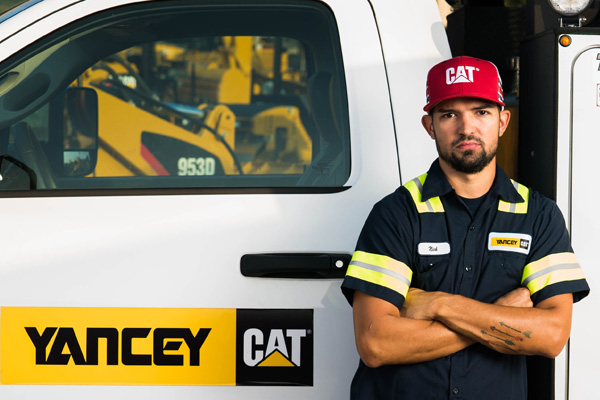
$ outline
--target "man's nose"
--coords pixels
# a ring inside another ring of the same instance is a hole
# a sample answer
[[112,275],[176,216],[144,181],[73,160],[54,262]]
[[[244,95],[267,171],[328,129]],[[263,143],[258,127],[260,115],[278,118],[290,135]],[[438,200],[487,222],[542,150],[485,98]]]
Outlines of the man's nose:
[[470,135],[474,133],[476,131],[475,126],[475,118],[472,116],[468,114],[462,114],[459,119],[460,123],[460,133],[464,135]]

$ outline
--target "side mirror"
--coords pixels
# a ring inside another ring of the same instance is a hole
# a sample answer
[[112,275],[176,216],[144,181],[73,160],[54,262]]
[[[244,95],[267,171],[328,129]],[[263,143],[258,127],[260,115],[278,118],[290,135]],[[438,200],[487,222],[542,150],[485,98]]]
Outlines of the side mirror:
[[93,172],[96,166],[98,149],[98,100],[96,91],[90,88],[78,87],[69,87],[53,98],[50,110],[50,125],[53,132],[53,141],[62,150],[62,157],[58,157],[62,164],[54,166],[58,175],[65,177],[80,177],[85,176]]

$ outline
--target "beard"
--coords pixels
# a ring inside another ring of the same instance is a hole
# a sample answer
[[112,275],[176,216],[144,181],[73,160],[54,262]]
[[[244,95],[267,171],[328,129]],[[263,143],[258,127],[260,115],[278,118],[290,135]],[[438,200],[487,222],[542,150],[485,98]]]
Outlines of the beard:
[[[487,152],[482,141],[477,137],[470,135],[464,136],[452,142],[449,150],[443,149],[440,147],[437,139],[435,142],[439,157],[457,171],[462,173],[471,174],[475,174],[481,172],[485,167],[489,165],[496,155],[498,147],[498,143]],[[461,153],[453,152],[451,149],[463,141],[475,141],[481,145],[481,150],[478,154],[473,150],[467,150]]]

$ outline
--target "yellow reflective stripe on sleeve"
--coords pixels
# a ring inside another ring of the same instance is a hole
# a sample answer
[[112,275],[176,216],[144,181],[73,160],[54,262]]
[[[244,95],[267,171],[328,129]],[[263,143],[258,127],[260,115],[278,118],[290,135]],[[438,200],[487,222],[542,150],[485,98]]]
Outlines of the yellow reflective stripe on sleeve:
[[424,202],[422,200],[422,195],[423,185],[428,173],[426,173],[406,183],[404,187],[409,191],[419,213],[435,212],[443,212],[445,211],[440,198],[436,197],[431,198]]
[[406,297],[412,277],[412,271],[406,264],[389,257],[360,251],[356,251],[349,265],[346,275],[352,277],[368,282],[388,288]]
[[533,294],[546,287],[555,283],[586,279],[574,253],[568,253],[560,253],[547,256],[539,260],[529,264],[524,268],[522,281],[522,285],[528,288],[531,294]]
[[504,212],[522,214],[526,214],[528,209],[529,193],[529,188],[525,186],[518,183],[511,179],[512,184],[525,201],[521,203],[511,203],[500,200],[498,206],[498,210]]

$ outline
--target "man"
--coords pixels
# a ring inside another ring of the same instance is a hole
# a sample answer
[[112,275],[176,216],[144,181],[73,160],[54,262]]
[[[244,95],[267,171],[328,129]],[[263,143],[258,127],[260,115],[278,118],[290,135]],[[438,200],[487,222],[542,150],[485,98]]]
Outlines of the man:
[[427,101],[421,123],[435,142],[439,157],[427,173],[407,183],[375,205],[364,226],[342,288],[353,309],[356,343],[361,360],[351,387],[351,399],[527,399],[526,355],[558,356],[569,337],[573,302],[587,296],[589,288],[573,252],[563,218],[555,203],[524,186],[510,180],[496,164],[498,142],[508,126],[510,114],[504,107],[501,81],[496,67],[488,61],[467,57],[456,57],[434,66],[427,76]]

